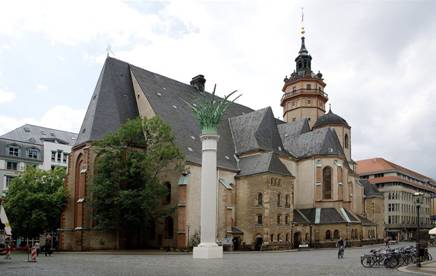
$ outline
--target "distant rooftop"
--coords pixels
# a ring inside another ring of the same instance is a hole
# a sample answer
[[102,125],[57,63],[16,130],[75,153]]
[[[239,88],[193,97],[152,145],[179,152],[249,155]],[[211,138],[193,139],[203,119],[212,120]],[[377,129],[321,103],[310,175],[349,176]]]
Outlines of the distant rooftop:
[[373,174],[377,174],[391,172],[396,172],[429,184],[436,186],[436,181],[430,177],[421,174],[412,170],[399,165],[389,161],[383,158],[373,158],[357,161],[357,174],[361,176]]
[[1,136],[0,137],[6,139],[42,145],[44,141],[51,142],[55,142],[61,144],[70,145],[74,145],[78,134],[66,131],[60,130],[39,126],[29,124],[25,124]]

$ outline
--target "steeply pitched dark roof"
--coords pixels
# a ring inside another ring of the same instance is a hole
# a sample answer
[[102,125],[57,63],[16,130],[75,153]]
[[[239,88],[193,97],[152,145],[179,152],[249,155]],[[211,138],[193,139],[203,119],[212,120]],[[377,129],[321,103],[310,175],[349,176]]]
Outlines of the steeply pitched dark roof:
[[[170,125],[176,137],[176,142],[180,149],[184,151],[187,160],[194,163],[201,164],[201,152],[200,129],[197,121],[192,112],[190,105],[195,103],[202,99],[210,99],[212,95],[206,92],[201,92],[192,86],[143,69],[113,58],[108,57],[103,67],[77,139],[76,145],[89,141],[99,140],[109,133],[116,131],[125,121],[139,116],[132,80],[132,76],[137,80],[140,87],[154,112],[165,122]],[[338,155],[343,154],[342,148],[334,131],[327,129],[310,131],[307,121],[296,122],[289,125],[275,118],[270,107],[255,111],[240,104],[232,103],[226,111],[218,128],[220,138],[218,142],[218,167],[239,171],[234,155],[256,150],[271,152],[279,154],[292,154],[296,157],[307,157],[311,155]],[[290,139],[286,136],[287,132],[295,136]],[[271,162],[275,162],[276,157],[272,157]]]
[[109,133],[115,132],[119,127],[129,119],[138,117],[138,110],[134,95],[131,77],[128,63],[112,58],[107,58],[99,78],[80,130],[76,143],[76,145],[90,141],[99,140]]
[[383,193],[378,190],[375,185],[370,183],[367,179],[359,179],[360,184],[364,187],[364,193],[365,197],[369,198],[370,197],[383,197]]
[[49,128],[29,124],[25,124],[1,136],[0,137],[12,140],[42,145],[44,141],[55,141],[59,143],[64,144],[73,145],[77,138],[77,133],[74,133],[66,131]]
[[[348,210],[344,208],[309,208],[305,209],[297,209],[304,217],[305,222],[307,218],[310,224],[326,224],[349,223],[360,223],[360,220],[353,213]],[[300,214],[298,214],[297,219],[300,223],[304,223],[301,220],[302,218]],[[317,219],[317,212],[319,213],[319,217]],[[345,215],[343,214],[345,211]],[[295,211],[294,214],[295,216]]]
[[286,136],[286,126],[280,125],[279,128],[280,134],[282,138],[283,144],[286,150],[298,158],[303,158],[315,155],[337,155],[342,156],[344,155],[342,147],[335,131],[329,128],[318,129],[308,132],[306,132],[298,136]]
[[344,208],[343,210],[344,210],[350,220],[350,222],[359,222],[359,219],[356,217],[358,216],[352,213],[347,209]]
[[316,128],[320,128],[325,126],[334,125],[342,125],[346,127],[350,127],[346,121],[346,120],[341,117],[338,115],[333,113],[330,108],[329,112],[318,118],[313,127],[314,129]]
[[289,137],[294,137],[310,131],[310,127],[307,118],[299,120],[290,123],[286,123],[284,122],[278,125],[278,128],[282,139],[289,139]]
[[293,221],[294,223],[303,224],[308,224],[311,222],[297,209],[293,209]]
[[356,215],[361,222],[363,226],[374,226],[377,224],[367,218],[360,215]]
[[254,111],[249,113],[231,118],[229,120],[234,141],[236,154],[240,154],[256,150],[271,151],[279,153],[284,153],[284,148],[277,127],[276,120],[270,107]]
[[270,152],[265,153],[260,153],[252,156],[244,157],[240,159],[239,164],[240,171],[237,176],[246,176],[269,172],[272,173],[287,176],[292,176],[292,175],[283,163],[279,159],[276,153]]
[[311,224],[314,224],[315,222],[315,220],[316,208],[307,208],[305,209],[299,209],[299,210],[304,216],[304,217],[308,219]]
[[343,223],[347,222],[338,212],[336,208],[321,208],[320,224],[328,224],[339,223]]
[[[177,145],[183,150],[188,161],[199,164],[201,164],[201,143],[200,138],[201,130],[189,104],[193,104],[202,99],[210,99],[212,95],[206,92],[201,92],[190,85],[185,84],[167,77],[159,75],[132,65],[130,66],[132,73],[138,82],[143,92],[155,113],[166,123],[170,125],[175,136]],[[218,128],[219,135],[217,161],[219,167],[235,170],[239,170],[234,157],[235,148],[228,120],[229,118],[252,112],[252,109],[235,103],[229,105]]]

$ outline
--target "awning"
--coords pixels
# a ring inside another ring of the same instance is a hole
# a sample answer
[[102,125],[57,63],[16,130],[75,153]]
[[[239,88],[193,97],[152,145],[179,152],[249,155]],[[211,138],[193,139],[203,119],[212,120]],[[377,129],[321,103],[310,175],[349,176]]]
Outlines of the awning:
[[0,219],[1,223],[5,225],[5,231],[6,235],[12,235],[11,228],[8,219],[6,215],[6,213],[2,205],[0,205]]

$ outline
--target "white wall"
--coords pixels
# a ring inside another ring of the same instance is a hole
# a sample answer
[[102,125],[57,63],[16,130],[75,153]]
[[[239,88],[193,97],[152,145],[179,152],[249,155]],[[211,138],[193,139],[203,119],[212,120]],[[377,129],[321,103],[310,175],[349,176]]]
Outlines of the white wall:
[[[57,143],[49,142],[44,142],[44,158],[43,163],[41,168],[45,170],[50,170],[52,165],[57,166],[63,167],[67,167],[68,163],[68,159],[67,157],[66,162],[63,162],[64,154],[65,153],[69,155],[71,151],[72,146]],[[57,152],[56,154],[55,161],[52,161],[52,151],[57,151],[55,152],[61,151],[61,159],[59,163],[57,160]]]

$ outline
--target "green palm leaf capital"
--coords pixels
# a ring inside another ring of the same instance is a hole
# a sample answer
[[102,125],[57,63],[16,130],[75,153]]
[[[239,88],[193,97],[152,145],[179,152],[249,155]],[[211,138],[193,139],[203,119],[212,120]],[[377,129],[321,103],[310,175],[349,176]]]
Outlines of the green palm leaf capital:
[[231,103],[235,102],[242,94],[239,95],[232,100],[229,100],[231,96],[235,94],[238,91],[236,90],[227,95],[222,99],[218,98],[215,94],[216,90],[216,84],[213,90],[212,97],[209,99],[200,99],[197,104],[190,105],[194,114],[198,121],[200,125],[203,134],[216,134],[218,126],[225,112]]

